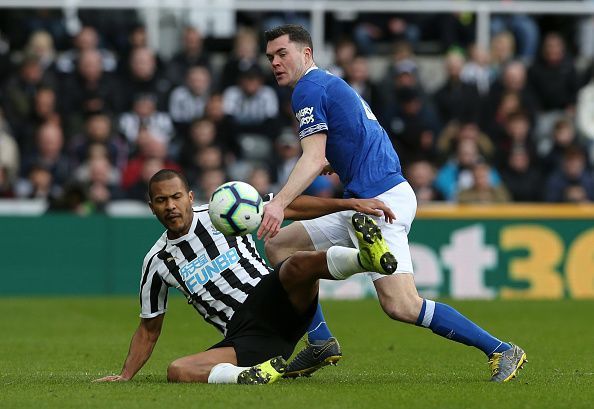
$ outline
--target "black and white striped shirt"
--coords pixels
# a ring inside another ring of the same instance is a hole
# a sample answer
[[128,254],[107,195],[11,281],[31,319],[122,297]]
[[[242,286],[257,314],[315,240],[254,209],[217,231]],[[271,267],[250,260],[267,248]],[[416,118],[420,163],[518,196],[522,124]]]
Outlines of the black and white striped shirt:
[[226,237],[213,227],[209,217],[207,205],[194,208],[192,225],[189,233],[175,240],[168,239],[166,231],[147,254],[144,260],[140,285],[140,299],[141,309],[140,318],[151,318],[166,312],[168,287],[175,287],[185,295],[191,305],[211,324],[224,334],[233,315],[264,276],[272,271],[264,262],[256,250],[255,244],[250,235],[239,237]]

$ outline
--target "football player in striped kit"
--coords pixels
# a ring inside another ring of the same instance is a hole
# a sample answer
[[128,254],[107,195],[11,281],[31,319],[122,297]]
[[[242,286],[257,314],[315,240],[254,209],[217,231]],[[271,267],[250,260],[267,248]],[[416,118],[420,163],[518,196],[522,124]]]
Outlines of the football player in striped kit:
[[147,254],[144,260],[140,285],[141,321],[132,338],[128,354],[120,374],[96,379],[101,382],[130,380],[148,360],[159,337],[167,307],[168,287],[175,287],[185,295],[188,301],[204,319],[224,334],[224,339],[205,351],[176,359],[167,368],[167,380],[174,382],[268,384],[280,379],[285,371],[286,361],[305,332],[317,309],[318,279],[342,280],[366,270],[390,275],[396,268],[396,263],[374,221],[364,214],[383,214],[389,222],[395,216],[381,201],[373,199],[324,199],[301,196],[284,211],[287,219],[302,219],[344,210],[356,210],[352,223],[360,234],[360,250],[335,245],[326,251],[298,252],[274,268],[268,267],[257,252],[251,236],[236,237],[224,236],[211,225],[207,205],[193,208],[193,195],[184,176],[173,170],[164,169],[156,173],[149,182],[149,206],[166,230]]

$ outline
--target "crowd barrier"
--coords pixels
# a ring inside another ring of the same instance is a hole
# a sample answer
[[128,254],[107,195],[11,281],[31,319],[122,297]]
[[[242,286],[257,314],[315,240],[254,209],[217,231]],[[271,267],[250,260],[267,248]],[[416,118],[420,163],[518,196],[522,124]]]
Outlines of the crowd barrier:
[[[424,296],[483,299],[501,298],[550,299],[575,298],[594,298],[594,205],[522,205],[490,206],[433,206],[420,208],[409,236],[417,286]],[[143,257],[164,229],[153,217],[78,216],[57,214],[40,216],[0,215],[0,295],[135,294],[138,288]],[[367,277],[362,275],[343,282],[323,283],[320,296],[327,298],[360,298],[374,295],[373,285]]]

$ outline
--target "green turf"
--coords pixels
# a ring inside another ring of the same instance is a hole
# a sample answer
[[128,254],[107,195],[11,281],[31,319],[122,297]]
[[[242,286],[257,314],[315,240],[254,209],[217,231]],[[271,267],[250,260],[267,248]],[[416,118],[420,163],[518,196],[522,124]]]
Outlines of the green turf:
[[437,337],[427,330],[392,322],[383,315],[375,300],[348,302],[324,302],[327,319],[341,342],[345,356],[338,367],[324,369],[308,379],[286,380],[266,386],[166,384],[165,373],[167,364],[177,357],[202,350],[218,340],[218,335],[179,297],[172,298],[161,338],[151,359],[133,381],[126,383],[92,384],[92,379],[119,371],[132,333],[137,325],[138,298],[0,298],[0,408],[73,408],[199,408],[358,408],[591,408],[594,401],[594,327],[592,319],[594,301],[528,302],[454,302],[454,306],[500,337],[515,341],[526,349],[530,361],[517,379],[507,384],[491,384],[485,357],[478,351]]

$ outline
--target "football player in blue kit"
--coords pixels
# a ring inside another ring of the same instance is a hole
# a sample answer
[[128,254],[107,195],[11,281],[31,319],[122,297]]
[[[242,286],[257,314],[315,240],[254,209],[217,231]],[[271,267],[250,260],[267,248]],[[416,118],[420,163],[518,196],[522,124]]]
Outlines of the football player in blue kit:
[[[377,219],[386,242],[397,259],[397,270],[387,276],[369,272],[384,312],[392,319],[428,328],[438,335],[479,349],[486,354],[490,367],[492,381],[504,382],[514,378],[526,359],[526,354],[519,346],[497,339],[448,305],[419,297],[416,289],[408,240],[408,234],[416,212],[417,202],[413,190],[403,176],[399,159],[386,133],[365,101],[343,80],[317,67],[314,61],[311,37],[305,29],[296,25],[283,25],[266,32],[266,54],[279,85],[293,88],[292,107],[299,124],[299,133],[303,154],[296,164],[288,180],[275,198],[265,207],[263,220],[257,236],[266,240],[265,249],[270,260],[274,265],[299,250],[320,250],[339,245],[353,247],[362,238],[356,223],[350,224],[353,212],[347,211],[332,214],[311,220],[293,223],[281,229],[284,209],[321,173],[336,172],[343,184],[345,197],[376,198],[387,204],[397,216],[394,223],[387,223],[381,218]],[[319,306],[311,326],[306,347],[287,368],[287,375],[308,375],[323,365],[326,351],[335,355],[340,355],[339,347],[327,328]]]

